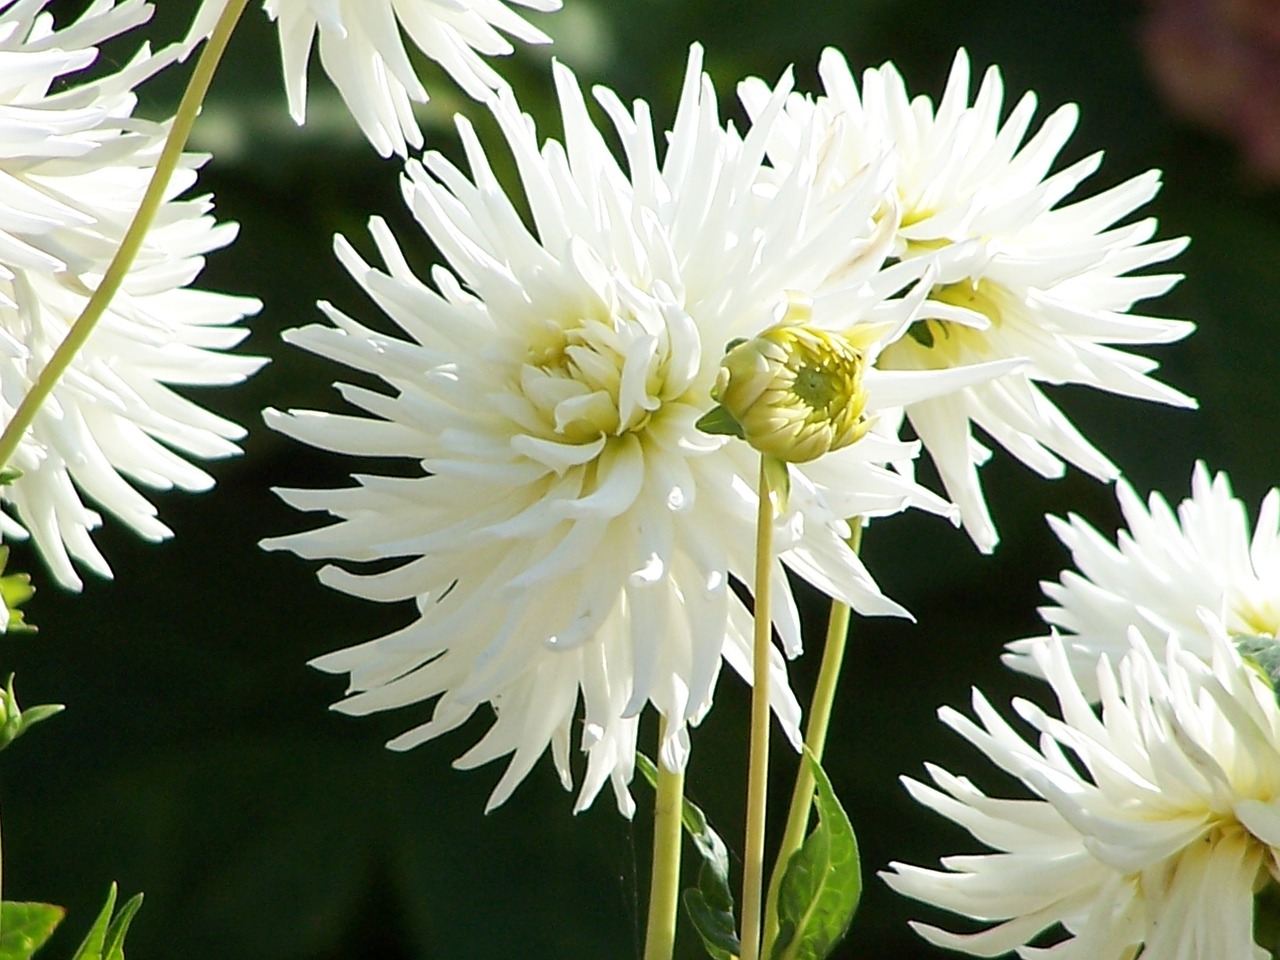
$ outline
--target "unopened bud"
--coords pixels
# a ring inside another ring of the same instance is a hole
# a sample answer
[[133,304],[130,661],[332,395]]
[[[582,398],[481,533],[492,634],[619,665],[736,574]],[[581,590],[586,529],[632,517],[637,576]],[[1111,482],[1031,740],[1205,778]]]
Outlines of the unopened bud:
[[732,345],[724,357],[712,397],[721,405],[697,422],[705,432],[730,433],[744,439],[759,451],[785,462],[804,463],[856,442],[871,425],[863,415],[867,398],[862,381],[866,363],[863,353],[847,336],[802,324],[784,322],[773,326],[755,338]]

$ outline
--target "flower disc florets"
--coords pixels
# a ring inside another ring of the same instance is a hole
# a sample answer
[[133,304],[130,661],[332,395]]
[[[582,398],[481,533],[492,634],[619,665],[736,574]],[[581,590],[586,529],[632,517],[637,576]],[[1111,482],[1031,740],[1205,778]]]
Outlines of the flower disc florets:
[[736,421],[745,440],[759,451],[787,462],[806,462],[854,443],[864,435],[871,424],[864,416],[866,394],[863,384],[864,354],[844,335],[799,324],[781,323],[731,348],[724,358],[712,396]]

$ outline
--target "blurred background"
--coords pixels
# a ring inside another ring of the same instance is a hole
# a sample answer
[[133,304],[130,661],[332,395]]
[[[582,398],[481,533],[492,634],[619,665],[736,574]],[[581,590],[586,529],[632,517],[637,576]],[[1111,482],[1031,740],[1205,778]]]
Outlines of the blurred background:
[[[320,455],[263,428],[261,407],[342,408],[329,384],[351,373],[284,346],[279,331],[318,319],[314,301],[327,298],[372,325],[381,320],[330,255],[338,231],[368,252],[366,218],[385,215],[408,247],[416,234],[398,202],[398,164],[375,157],[317,69],[306,128],[295,128],[284,107],[274,29],[255,2],[238,31],[195,135],[194,148],[213,152],[199,189],[216,193],[218,217],[241,223],[239,241],[211,258],[200,285],[264,299],[243,351],[273,358],[251,383],[198,398],[249,428],[244,457],[212,466],[219,484],[209,495],[156,497],[175,540],[145,545],[109,523],[100,538],[117,576],[70,596],[50,584],[32,553],[18,546],[13,567],[32,570],[41,589],[27,609],[39,635],[2,638],[3,672],[16,671],[22,703],[64,702],[69,710],[3,755],[4,896],[48,900],[72,909],[47,956],[69,956],[112,880],[147,897],[128,943],[133,960],[232,957],[242,960],[459,960],[480,957],[639,957],[647,876],[649,794],[639,782],[636,821],[623,821],[607,795],[577,818],[546,761],[499,811],[482,813],[502,764],[464,773],[449,766],[485,729],[484,718],[405,755],[386,752],[382,742],[426,718],[427,706],[356,720],[327,712],[344,682],[305,667],[309,658],[391,631],[413,617],[410,607],[369,605],[319,587],[311,564],[257,549],[258,540],[315,522],[280,505],[270,487],[343,485],[352,471],[414,469]],[[1090,193],[1157,166],[1165,185],[1152,207],[1164,237],[1190,235],[1194,243],[1173,265],[1187,278],[1149,312],[1197,321],[1193,338],[1157,352],[1167,382],[1200,398],[1200,412],[1178,411],[1069,388],[1052,394],[1141,491],[1184,498],[1195,459],[1227,471],[1252,508],[1277,478],[1276,286],[1280,276],[1280,10],[1265,0],[982,0],[851,0],[787,4],[757,0],[568,0],[561,14],[529,17],[556,38],[554,50],[525,50],[498,64],[546,135],[558,134],[547,63],[553,51],[583,78],[651,101],[658,124],[668,124],[690,42],[699,41],[730,116],[735,81],[753,73],[772,80],[793,63],[802,89],[816,90],[815,65],[823,46],[843,48],[855,70],[894,59],[914,92],[940,94],[955,48],[967,46],[976,70],[999,63],[1011,98],[1037,90],[1043,116],[1062,102],[1079,102],[1082,118],[1062,163],[1105,148],[1107,157]],[[977,851],[976,842],[909,800],[897,779],[934,760],[994,791],[1014,789],[934,718],[941,703],[967,709],[972,685],[998,703],[1043,691],[998,664],[1003,642],[1041,632],[1039,584],[1070,564],[1042,516],[1076,511],[1110,533],[1117,520],[1112,490],[1074,472],[1050,484],[999,454],[983,473],[1003,544],[986,559],[943,521],[905,516],[874,526],[864,554],[886,591],[914,611],[918,622],[856,620],[826,765],[859,830],[867,884],[862,907],[839,958],[941,957],[907,930],[906,919],[941,917],[891,894],[874,875],[892,859],[933,866],[941,855]],[[696,731],[688,792],[739,849],[747,691],[726,674],[710,719]],[[429,63],[422,70],[434,99],[422,115],[430,146],[456,156],[451,113],[477,110]],[[182,35],[195,0],[161,0],[153,25],[106,50],[106,61],[120,64],[146,35],[156,44]],[[146,88],[146,114],[171,113],[186,75],[173,70]],[[817,656],[793,664],[794,684],[807,700]],[[810,594],[808,636],[820,636],[825,612]],[[51,3],[60,21],[88,4]],[[414,263],[431,264],[435,253],[420,239]],[[774,810],[782,810],[789,784],[779,776]],[[701,955],[686,928],[681,956]]]

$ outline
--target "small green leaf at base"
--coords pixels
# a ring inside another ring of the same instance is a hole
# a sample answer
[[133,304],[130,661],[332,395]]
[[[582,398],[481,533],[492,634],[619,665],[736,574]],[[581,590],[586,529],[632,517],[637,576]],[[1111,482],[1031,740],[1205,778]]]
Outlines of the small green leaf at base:
[[778,901],[779,933],[770,960],[825,960],[847,931],[857,907],[862,889],[859,853],[852,825],[835,795],[829,780],[812,754],[806,749],[805,762],[809,764],[816,781],[815,803],[819,820],[813,831],[789,860],[780,888]]
[[698,429],[707,434],[732,436],[740,439],[744,439],[744,433],[741,425],[726,408],[717,404],[713,409],[699,418],[695,425]]
[[113,915],[117,892],[116,884],[112,883],[104,906],[83,942],[71,960],[124,960],[124,940],[130,924],[142,903],[143,894],[137,894],[128,901]]
[[[703,860],[697,885],[684,891],[682,899],[688,915],[698,933],[709,956],[715,960],[736,960],[742,951],[737,934],[732,893],[729,883],[729,859],[726,844],[710,826],[704,813],[693,803],[685,799],[682,804],[682,824]],[[648,782],[656,788],[657,770],[653,762],[643,754],[636,753],[637,768]]]
[[0,905],[0,960],[28,960],[49,938],[65,915],[65,909],[59,906],[41,903],[13,902],[7,901]]

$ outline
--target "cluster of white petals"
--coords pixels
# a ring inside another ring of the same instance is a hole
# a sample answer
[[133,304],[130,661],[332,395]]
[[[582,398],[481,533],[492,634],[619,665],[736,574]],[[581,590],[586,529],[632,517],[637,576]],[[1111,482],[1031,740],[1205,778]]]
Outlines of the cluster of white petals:
[[[550,43],[550,37],[512,11],[512,2],[542,13],[558,10],[562,0],[265,0],[264,6],[271,19],[278,22],[285,85],[291,114],[298,124],[305,122],[308,67],[313,47],[318,46],[322,66],[371,144],[381,156],[407,156],[409,147],[422,148],[423,136],[413,113],[413,102],[424,103],[429,97],[414,68],[401,36],[405,34],[417,49],[444,68],[469,95],[481,101],[506,84],[482,56],[509,55],[514,49],[504,33],[529,44]],[[195,43],[210,33],[228,0],[205,0],[188,39]]]
[[[934,462],[976,545],[989,552],[998,541],[976,470],[991,454],[973,435],[973,424],[1043,477],[1059,477],[1065,460],[1103,480],[1118,477],[1118,469],[1079,432],[1041,390],[1041,384],[1075,383],[1162,403],[1192,407],[1194,400],[1148,376],[1157,364],[1126,348],[1177,341],[1193,329],[1185,322],[1128,314],[1135,302],[1165,293],[1179,278],[1171,274],[1130,274],[1171,258],[1185,246],[1185,239],[1154,241],[1155,219],[1117,225],[1154,196],[1159,186],[1158,171],[1148,172],[1089,198],[1067,199],[1100,166],[1100,152],[1053,172],[1053,167],[1078,118],[1074,104],[1057,108],[1029,138],[1037,98],[1028,92],[1002,121],[1003,85],[998,69],[989,68],[971,104],[969,58],[960,50],[937,108],[927,96],[911,97],[892,63],[864,72],[860,91],[843,56],[829,48],[819,62],[824,94],[816,98],[793,95],[768,147],[778,165],[812,161],[824,168],[819,174],[833,190],[882,161],[890,168],[891,187],[879,216],[894,232],[893,257],[933,257],[939,273],[921,322],[881,353],[880,367],[907,370],[939,369],[1003,358],[1029,358],[1020,369],[942,399],[932,398],[907,406],[907,416]],[[739,93],[749,112],[757,116],[772,93],[761,80],[742,83]],[[816,121],[826,133],[815,140],[806,133]],[[847,241],[857,244],[862,234],[855,224]]]
[[[1064,571],[1058,582],[1042,584],[1053,605],[1040,608],[1043,619],[1062,633],[1071,664],[1084,688],[1089,691],[1095,665],[1103,654],[1117,660],[1128,647],[1127,633],[1132,626],[1158,652],[1170,636],[1185,650],[1208,659],[1213,644],[1204,622],[1205,610],[1235,638],[1280,636],[1280,491],[1272,489],[1264,499],[1256,527],[1251,531],[1246,506],[1232,494],[1229,478],[1222,472],[1212,478],[1204,463],[1198,463],[1192,477],[1192,494],[1173,510],[1162,496],[1153,492],[1146,505],[1125,480],[1117,485],[1118,499],[1127,529],[1119,531],[1113,543],[1080,517],[1048,518],[1053,529],[1070,551],[1078,571]],[[1032,638],[1011,643],[1005,661],[1020,670],[1036,670],[1031,653],[1042,638]]]
[[[25,435],[10,465],[22,471],[21,478],[0,490],[0,498],[15,516],[0,515],[4,539],[31,536],[56,578],[68,588],[81,585],[73,560],[106,577],[111,571],[89,535],[102,521],[88,498],[149,540],[170,535],[136,484],[158,489],[204,490],[214,481],[188,458],[219,458],[235,453],[242,428],[208,412],[169,387],[238,383],[262,362],[224,353],[246,334],[233,325],[260,307],[256,301],[190,289],[207,253],[232,241],[235,225],[214,223],[210,198],[176,199],[193,184],[202,158],[188,154],[170,186],[168,196],[123,287]],[[0,1],[0,328],[0,424],[8,421],[96,287],[139,206],[168,127],[134,116],[136,85],[177,58],[177,48],[153,54],[145,45],[121,70],[81,83],[74,76],[96,60],[96,46],[147,21],[152,9],[144,0],[95,0],[76,21],[56,29],[46,0]]]
[[[350,673],[350,695],[337,708],[356,715],[436,699],[430,719],[389,744],[406,749],[456,727],[487,703],[496,717],[485,738],[457,762],[466,767],[513,754],[490,802],[501,803],[549,745],[566,788],[571,787],[570,744],[579,698],[586,709],[580,744],[587,757],[579,809],[610,780],[624,813],[633,809],[628,790],[641,711],[651,703],[666,721],[660,757],[670,769],[684,767],[690,726],[707,713],[722,661],[750,680],[750,615],[730,583],[751,581],[759,458],[746,444],[698,431],[727,343],[766,330],[843,262],[848,283],[829,286],[804,307],[814,328],[871,328],[869,357],[910,326],[927,288],[919,262],[881,270],[885,246],[870,238],[855,263],[839,238],[851,220],[870,222],[884,189],[878,171],[817,203],[812,167],[762,185],[765,140],[787,93],[787,80],[746,137],[725,129],[695,47],[663,159],[643,101],[628,110],[609,89],[594,91],[626,152],[625,170],[593,123],[572,73],[555,67],[565,140],[539,142],[532,122],[506,93],[492,107],[516,163],[533,227],[503,191],[469,122],[457,119],[470,174],[435,153],[409,163],[403,184],[406,203],[451,267],[433,269],[430,286],[414,275],[385,223],[374,219],[371,232],[385,268],[370,266],[340,237],[339,259],[407,338],[385,336],[322,303],[330,322],[287,333],[289,341],[383,379],[390,393],[343,385],[343,398],[368,415],[268,411],[268,422],[302,441],[343,453],[413,458],[428,475],[408,479],[361,475],[352,489],[282,492],[289,504],[340,518],[332,525],[266,542],[306,557],[385,562],[373,573],[326,566],[322,582],[370,600],[415,600],[419,616],[401,631],[316,660],[321,669]],[[883,464],[910,460],[917,447],[874,431],[853,445],[793,470],[790,510],[778,521],[779,563],[774,564],[775,627],[789,656],[800,650],[800,624],[783,564],[828,594],[867,614],[900,614],[846,544],[848,516],[877,517],[917,505],[943,513],[949,506]],[[1003,372],[1002,364],[950,372],[867,374],[868,417]],[[794,737],[798,711],[776,649],[770,679],[773,708]]]
[[[1024,700],[1015,700],[1013,708],[1038,734],[1038,744],[1023,737],[975,690],[973,703],[977,722],[945,707],[940,718],[1035,795],[1034,800],[990,797],[969,780],[930,765],[933,786],[906,779],[912,797],[963,827],[993,852],[944,858],[941,871],[895,863],[883,877],[897,892],[993,926],[971,933],[952,933],[921,922],[912,926],[931,943],[980,956],[1052,957],[1062,960],[1189,960],[1193,958],[1268,958],[1253,940],[1253,892],[1280,875],[1280,714],[1274,690],[1219,631],[1206,662],[1170,638],[1160,659],[1138,634],[1115,670],[1106,657],[1098,664],[1095,683],[1103,709],[1096,715],[1057,641],[1037,643],[1032,653],[1058,699],[1060,718]],[[1058,923],[1066,934],[1050,947],[1045,936]]]

